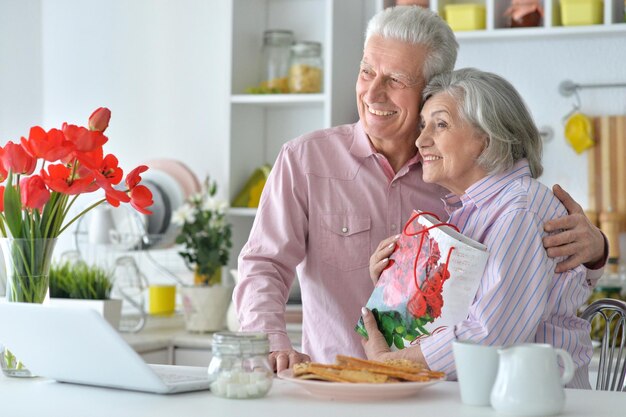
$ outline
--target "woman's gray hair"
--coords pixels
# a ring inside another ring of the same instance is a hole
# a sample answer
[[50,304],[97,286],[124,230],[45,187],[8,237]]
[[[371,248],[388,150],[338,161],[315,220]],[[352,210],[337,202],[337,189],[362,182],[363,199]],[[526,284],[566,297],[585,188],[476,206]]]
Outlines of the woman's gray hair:
[[440,74],[433,78],[425,88],[423,94],[423,102],[438,93],[448,93],[457,100],[461,116],[488,137],[487,146],[476,162],[491,174],[499,173],[511,168],[516,161],[524,158],[528,160],[532,177],[536,178],[540,176],[543,170],[541,162],[542,152],[542,141],[538,130],[524,101],[510,82],[495,74],[471,68],[464,68],[450,73]]
[[458,45],[453,32],[446,22],[435,13],[425,8],[417,6],[396,6],[394,7],[386,8],[379,12],[369,21],[366,31],[365,44],[372,35],[378,35],[385,39],[393,39],[413,44],[424,45],[428,50],[423,69],[423,75],[426,83],[436,74],[453,71],[456,62]]

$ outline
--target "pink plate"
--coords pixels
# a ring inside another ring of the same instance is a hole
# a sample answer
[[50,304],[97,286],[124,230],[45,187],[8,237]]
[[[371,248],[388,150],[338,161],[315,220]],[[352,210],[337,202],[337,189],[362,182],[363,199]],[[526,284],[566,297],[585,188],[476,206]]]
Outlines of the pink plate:
[[192,194],[201,192],[201,185],[198,179],[192,170],[186,165],[180,161],[172,159],[154,159],[144,163],[149,167],[156,170],[164,171],[176,180],[184,191],[184,196],[186,200]]
[[278,377],[298,385],[314,396],[332,399],[343,400],[367,401],[372,400],[386,400],[412,396],[424,388],[434,384],[444,379],[424,382],[405,382],[382,384],[356,383],[341,383],[312,380],[305,380],[294,378],[291,368],[278,373]]

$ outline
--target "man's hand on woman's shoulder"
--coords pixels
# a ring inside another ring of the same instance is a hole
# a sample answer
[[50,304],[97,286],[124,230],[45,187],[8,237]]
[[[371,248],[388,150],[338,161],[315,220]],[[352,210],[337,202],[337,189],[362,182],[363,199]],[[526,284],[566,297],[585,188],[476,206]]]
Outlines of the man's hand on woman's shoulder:
[[547,232],[559,232],[552,235],[544,237],[543,242],[549,257],[568,257],[557,265],[555,272],[560,273],[574,268],[582,264],[591,269],[597,269],[603,266],[606,255],[605,238],[601,231],[589,221],[580,205],[564,190],[557,184],[553,188],[554,195],[561,201],[568,211],[569,215],[546,222],[543,229]]

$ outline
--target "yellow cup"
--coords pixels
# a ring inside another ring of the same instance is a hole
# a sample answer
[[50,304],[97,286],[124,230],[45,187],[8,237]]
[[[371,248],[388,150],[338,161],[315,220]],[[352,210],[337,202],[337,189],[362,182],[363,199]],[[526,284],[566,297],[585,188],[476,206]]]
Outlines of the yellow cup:
[[175,309],[176,287],[175,285],[151,285],[149,288],[149,313],[153,315],[170,315],[174,313]]

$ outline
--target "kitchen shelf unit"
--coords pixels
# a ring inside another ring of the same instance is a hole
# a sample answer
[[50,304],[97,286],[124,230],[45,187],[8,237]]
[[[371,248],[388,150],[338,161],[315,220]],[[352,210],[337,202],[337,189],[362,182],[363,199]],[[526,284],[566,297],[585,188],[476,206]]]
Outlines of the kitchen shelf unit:
[[[304,133],[357,120],[354,89],[366,23],[375,12],[396,3],[390,0],[231,0],[232,6],[231,82],[228,165],[228,196],[231,201],[243,186],[254,169],[265,163],[273,164],[282,144]],[[253,95],[244,93],[246,88],[258,84],[260,80],[262,36],[266,29],[292,29],[297,40],[311,40],[323,43],[324,87],[321,94],[278,94]],[[620,0],[605,0],[603,24],[584,26],[562,26],[560,19],[560,0],[546,0],[542,2],[545,12],[541,27],[525,28],[507,28],[508,20],[503,15],[512,0],[472,0],[485,4],[487,25],[485,30],[455,32],[456,37],[461,43],[494,40],[588,36],[626,33],[626,23],[622,23],[624,16],[624,2]],[[230,267],[236,266],[236,259],[247,238],[257,209],[231,208],[228,214],[234,225],[233,246]],[[473,2],[466,0],[430,0],[430,9],[442,15],[447,4]]]
[[[282,144],[304,133],[337,125],[355,122],[358,118],[355,103],[355,84],[363,47],[364,24],[374,12],[383,6],[378,0],[231,0],[232,13],[231,60],[229,141],[228,158],[228,197],[231,202],[255,169],[264,164],[273,164]],[[270,29],[287,29],[293,31],[296,40],[316,41],[322,43],[323,71],[323,91],[318,94],[245,94],[246,88],[258,85],[262,71],[262,48],[263,32]],[[235,267],[238,255],[249,234],[257,209],[231,208],[228,213],[233,226],[233,246],[229,267]]]
[[[454,32],[458,40],[473,39],[486,39],[509,38],[568,36],[591,36],[595,34],[600,34],[626,32],[625,13],[625,4],[623,0],[604,0],[603,13],[603,23],[595,25],[573,26],[563,26],[561,20],[561,5],[560,0],[545,0],[541,1],[544,11],[544,16],[540,26],[527,28],[510,28],[508,19],[504,14],[510,5],[512,0],[430,0],[430,9],[445,17],[445,6],[451,4],[479,3],[485,5],[486,11],[486,30],[460,31]],[[389,7],[396,3],[392,0],[384,0],[379,2],[380,7]]]

